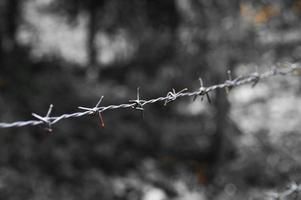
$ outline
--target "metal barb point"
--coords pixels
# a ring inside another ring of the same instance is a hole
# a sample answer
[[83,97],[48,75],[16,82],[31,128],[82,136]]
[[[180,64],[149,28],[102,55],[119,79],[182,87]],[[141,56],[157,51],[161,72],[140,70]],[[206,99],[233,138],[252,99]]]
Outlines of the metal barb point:
[[230,80],[232,80],[232,77],[231,70],[227,70],[228,78]]
[[100,100],[98,102],[95,107],[96,108],[98,108],[104,97],[105,96],[101,96]]
[[137,99],[139,102],[140,98],[140,87],[137,87]]
[[99,119],[101,128],[104,128],[105,126],[105,124],[101,113],[99,110],[98,115]]
[[252,75],[253,81],[252,79],[253,84],[252,82],[252,88],[254,88],[258,83],[260,79],[260,76],[257,72]]
[[210,104],[211,104],[212,101],[211,100],[210,96],[208,92],[204,93],[206,94],[207,99]]
[[233,87],[232,77],[231,70],[229,70],[227,71],[228,79],[225,83],[229,85],[226,85],[225,90],[227,95],[228,94],[229,94],[230,91]]
[[252,81],[253,82],[251,86],[253,88],[257,85],[260,80],[261,77],[260,76],[259,71],[258,73],[259,69],[258,71],[258,66],[255,66],[255,71],[252,75],[251,73]]
[[203,82],[202,78],[199,78],[200,85],[201,89],[203,86]]
[[49,117],[51,113],[53,108],[53,104],[50,104],[48,111],[46,115],[47,119]]
[[95,106],[93,107],[92,108],[79,106],[78,108],[82,110],[89,111],[91,111],[91,114],[93,114],[100,110],[102,108],[100,107],[99,106],[102,101],[104,97],[105,96],[101,96],[100,100],[99,100]]

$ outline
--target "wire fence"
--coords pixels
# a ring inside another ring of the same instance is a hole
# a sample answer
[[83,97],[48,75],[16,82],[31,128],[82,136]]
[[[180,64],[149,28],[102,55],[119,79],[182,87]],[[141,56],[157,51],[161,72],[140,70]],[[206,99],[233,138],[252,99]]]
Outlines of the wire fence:
[[101,97],[97,104],[93,107],[78,107],[81,111],[76,112],[68,114],[63,114],[59,116],[50,116],[54,105],[51,104],[45,116],[41,116],[33,112],[32,115],[35,119],[26,121],[17,121],[9,123],[1,122],[0,124],[0,128],[8,128],[30,126],[45,125],[46,130],[51,132],[53,125],[64,119],[75,118],[82,117],[88,115],[98,114],[101,126],[104,127],[104,121],[102,115],[103,112],[110,110],[114,110],[128,108],[139,110],[143,113],[145,105],[161,102],[164,102],[165,107],[168,103],[183,97],[193,97],[193,101],[199,96],[202,100],[205,96],[210,104],[211,101],[210,96],[210,92],[214,91],[218,89],[225,89],[227,93],[233,88],[243,85],[250,84],[254,87],[259,81],[273,76],[282,75],[287,75],[295,73],[299,75],[301,71],[301,65],[294,63],[290,64],[286,64],[285,67],[281,68],[274,66],[269,70],[263,73],[255,72],[251,74],[243,76],[239,76],[233,79],[231,75],[231,71],[227,72],[229,78],[222,83],[210,86],[205,87],[201,78],[199,79],[200,83],[200,86],[197,90],[189,92],[187,88],[177,92],[173,89],[164,96],[146,100],[141,99],[140,94],[139,88],[137,88],[137,95],[136,99],[130,100],[126,103],[116,105],[100,106],[104,96]]

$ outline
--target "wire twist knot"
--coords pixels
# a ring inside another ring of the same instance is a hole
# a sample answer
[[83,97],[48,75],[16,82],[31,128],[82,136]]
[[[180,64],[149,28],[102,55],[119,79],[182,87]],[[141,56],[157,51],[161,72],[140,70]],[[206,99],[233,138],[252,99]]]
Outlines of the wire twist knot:
[[164,105],[165,107],[169,102],[174,101],[179,97],[179,95],[188,90],[189,89],[185,88],[179,91],[180,92],[175,92],[177,91],[173,88],[172,87],[172,91],[168,92],[166,96],[167,99],[165,100]]

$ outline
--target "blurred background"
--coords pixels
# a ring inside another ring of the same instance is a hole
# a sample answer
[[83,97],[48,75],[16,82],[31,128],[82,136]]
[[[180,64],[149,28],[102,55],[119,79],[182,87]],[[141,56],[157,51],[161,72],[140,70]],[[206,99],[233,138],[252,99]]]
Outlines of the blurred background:
[[[31,113],[46,114],[49,104],[54,103],[53,116],[76,111],[78,106],[94,107],[100,96],[104,95],[103,105],[124,103],[136,97],[136,87],[140,87],[142,99],[164,96],[173,88],[178,91],[186,87],[190,90],[196,90],[199,86],[198,78],[202,76],[205,86],[222,82],[227,79],[227,70],[231,70],[234,76],[266,71],[272,63],[299,62],[301,57],[301,0],[234,0],[230,2],[221,0],[74,0],[0,0],[0,122],[7,122],[32,119]],[[269,199],[269,192],[284,190],[288,184],[301,181],[300,135],[301,125],[301,89],[300,78],[292,76],[270,78],[253,88],[248,85],[233,89],[228,96],[223,89],[211,94],[212,103],[184,98],[171,103],[165,107],[159,103],[146,106],[144,119],[140,112],[127,109],[110,111],[103,113],[105,128],[101,128],[97,117],[91,116],[62,121],[56,124],[52,133],[46,132],[43,127],[0,129],[0,198],[10,200],[83,200],[97,199],[108,200],[146,200]]]

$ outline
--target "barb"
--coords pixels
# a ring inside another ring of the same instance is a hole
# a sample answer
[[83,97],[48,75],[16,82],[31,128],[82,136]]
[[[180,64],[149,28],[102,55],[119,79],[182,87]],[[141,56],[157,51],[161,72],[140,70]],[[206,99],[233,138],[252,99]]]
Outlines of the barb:
[[50,104],[48,111],[45,117],[41,117],[41,116],[35,113],[32,113],[32,116],[40,120],[41,122],[46,124],[46,125],[45,129],[49,132],[52,132],[52,130],[51,126],[53,122],[51,121],[50,116],[51,113],[53,108],[53,104]]
[[146,101],[144,100],[140,100],[140,89],[138,86],[137,91],[137,99],[133,100],[129,100],[129,102],[133,102],[132,108],[139,110],[144,111],[143,105],[144,106]]
[[144,110],[143,106],[144,106],[146,101],[144,100],[140,100],[140,89],[138,86],[137,91],[137,99],[135,100],[129,100],[129,102],[133,102],[134,104],[133,103],[132,108],[137,109],[135,110],[140,110],[142,115],[142,118],[144,118]]
[[104,122],[101,112],[102,107],[99,107],[99,106],[102,101],[104,97],[105,96],[101,96],[100,100],[98,102],[95,106],[95,107],[92,108],[82,107],[81,106],[77,108],[88,111],[90,111],[90,114],[94,114],[98,113],[98,116],[100,121],[100,125],[103,129],[105,126]]
[[24,127],[25,126],[35,126],[43,124],[46,124],[48,129],[52,130],[53,125],[64,119],[75,118],[93,114],[98,113],[100,120],[102,126],[104,126],[103,119],[101,114],[108,110],[113,110],[129,108],[133,108],[142,111],[143,115],[144,107],[148,104],[153,104],[159,102],[163,102],[165,105],[170,102],[178,99],[182,97],[194,97],[194,99],[200,96],[202,100],[205,95],[209,103],[212,102],[210,98],[209,93],[218,89],[225,89],[229,91],[235,87],[237,87],[241,85],[252,84],[253,88],[259,81],[274,76],[280,75],[282,76],[290,74],[300,74],[301,68],[300,64],[293,63],[288,66],[286,64],[285,68],[279,68],[273,67],[268,71],[261,74],[256,71],[255,73],[245,76],[240,76],[234,79],[233,79],[230,71],[228,71],[228,79],[222,83],[210,86],[207,87],[203,86],[203,82],[200,78],[200,88],[195,91],[187,92],[187,88],[184,89],[178,92],[174,89],[165,96],[151,99],[147,100],[140,100],[140,90],[141,89],[137,88],[137,98],[134,100],[129,100],[129,103],[125,103],[117,105],[99,106],[103,98],[103,95],[95,106],[91,108],[87,107],[80,107],[78,108],[84,111],[67,114],[63,114],[59,116],[54,117],[50,117],[53,105],[50,105],[49,109],[45,117],[41,117],[41,116],[34,113],[32,115],[38,120],[18,121],[10,123],[0,123],[0,128]]
[[173,87],[172,90],[173,91],[168,92],[166,97],[169,97],[165,100],[164,105],[165,106],[170,102],[176,100],[180,94],[188,90],[187,88],[182,89],[181,91],[177,92],[176,91]]
[[229,94],[230,90],[234,87],[230,85],[233,85],[232,78],[231,70],[228,70],[227,72],[228,78],[229,79],[225,81],[226,84],[227,82],[229,86],[226,86],[225,89],[226,93]]
[[[204,87],[203,84],[203,80],[200,78],[199,77],[200,87],[197,93],[197,94],[194,95],[193,100],[194,101],[196,100],[198,96],[202,96],[201,97],[202,102],[203,100],[204,95],[206,96],[209,103],[211,103],[211,100],[209,94],[210,91],[209,90],[207,91],[208,88]],[[225,83],[227,82],[226,80]],[[224,86],[227,87],[229,86]]]

